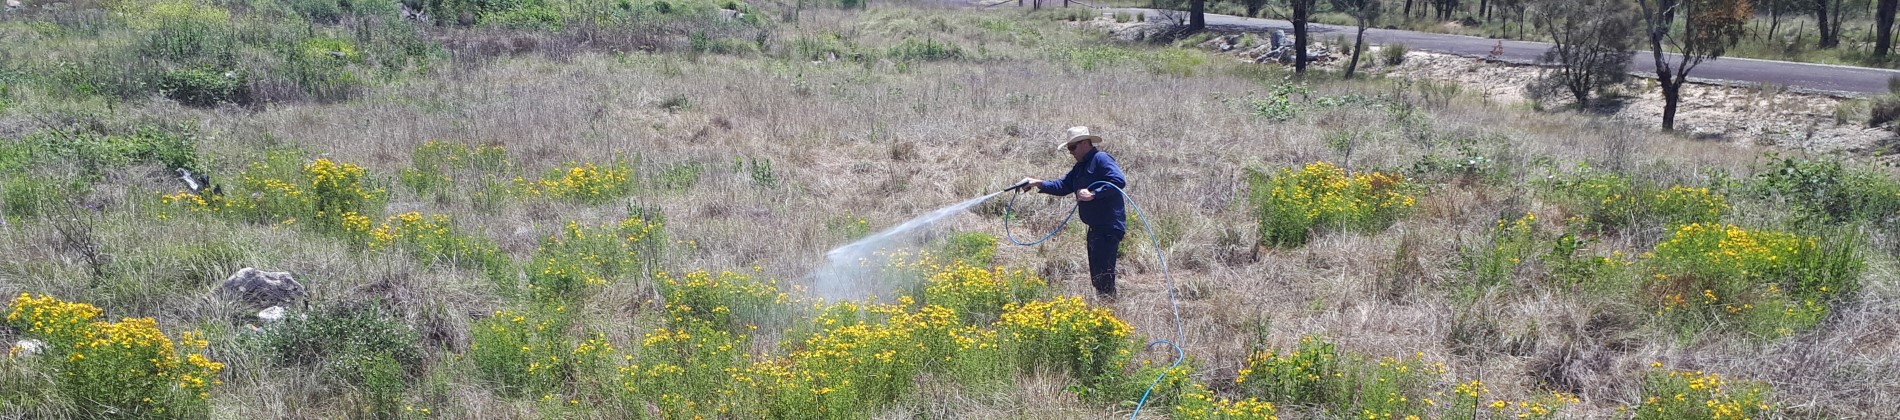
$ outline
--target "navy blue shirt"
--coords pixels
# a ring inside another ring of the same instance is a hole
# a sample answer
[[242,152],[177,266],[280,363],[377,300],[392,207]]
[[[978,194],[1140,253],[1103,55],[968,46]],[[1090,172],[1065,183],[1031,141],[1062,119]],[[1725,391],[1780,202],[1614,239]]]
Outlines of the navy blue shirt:
[[[1125,189],[1127,184],[1117,162],[1108,154],[1098,149],[1094,149],[1076,163],[1062,179],[1044,181],[1039,187],[1040,191],[1055,196],[1068,195],[1081,188],[1087,188],[1100,180]],[[1122,195],[1117,189],[1104,186],[1096,186],[1090,189],[1095,193],[1094,200],[1077,203],[1080,220],[1092,228],[1102,228],[1118,230],[1125,230],[1125,205]]]

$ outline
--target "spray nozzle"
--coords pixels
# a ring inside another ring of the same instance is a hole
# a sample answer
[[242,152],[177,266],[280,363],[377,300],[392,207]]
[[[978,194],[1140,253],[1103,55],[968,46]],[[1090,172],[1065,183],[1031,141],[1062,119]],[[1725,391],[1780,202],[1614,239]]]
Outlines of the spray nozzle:
[[1000,191],[1001,192],[1006,192],[1019,189],[1029,185],[1032,180],[1031,178],[1024,178],[1024,179]]

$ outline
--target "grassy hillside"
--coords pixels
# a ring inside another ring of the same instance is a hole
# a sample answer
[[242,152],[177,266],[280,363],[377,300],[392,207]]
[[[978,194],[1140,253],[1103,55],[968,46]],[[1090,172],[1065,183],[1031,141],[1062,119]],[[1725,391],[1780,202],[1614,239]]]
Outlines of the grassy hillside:
[[[52,348],[0,358],[0,417],[753,418],[1096,418],[1128,416],[1153,382],[1143,417],[1282,418],[1877,417],[1900,405],[1900,346],[1893,327],[1900,318],[1900,182],[1891,168],[1862,165],[1856,158],[1702,143],[1586,116],[1497,106],[1433,81],[1305,76],[1176,48],[1119,44],[1065,15],[933,6],[658,1],[187,1],[34,3],[0,17],[0,267],[6,343],[36,338]],[[811,291],[827,250],[948,204],[989,193],[1024,176],[1057,177],[1072,161],[1049,149],[1069,125],[1094,126],[1124,168],[1152,235],[1132,229],[1123,251],[1122,299],[1097,302],[1088,286],[1081,232],[1069,229],[1041,247],[1016,247],[999,240],[1006,220],[1019,236],[1053,228],[1069,199],[1025,196],[1006,219],[1001,197],[953,219],[934,242],[876,262],[852,285],[881,299],[821,302]],[[293,272],[310,296],[276,324],[215,293],[224,278],[244,267]],[[1151,340],[1176,338],[1167,281],[1155,256],[1158,242],[1175,280],[1185,361]],[[184,192],[176,168],[209,175],[219,194]]]

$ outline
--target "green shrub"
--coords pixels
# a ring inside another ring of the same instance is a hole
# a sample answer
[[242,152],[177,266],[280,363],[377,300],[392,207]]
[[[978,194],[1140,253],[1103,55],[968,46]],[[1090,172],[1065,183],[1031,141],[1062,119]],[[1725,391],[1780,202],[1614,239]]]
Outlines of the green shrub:
[[[222,195],[199,195],[184,191],[162,197],[163,204],[180,206],[188,212],[217,214],[257,223],[307,226],[316,231],[330,234],[367,244],[372,226],[371,216],[381,214],[388,193],[361,166],[322,158],[302,164],[302,154],[292,152],[273,152],[263,161],[253,163],[239,175],[236,188]],[[169,217],[168,213],[161,212],[159,217]]]
[[117,322],[97,321],[103,311],[89,304],[62,301],[50,296],[32,297],[25,292],[10,302],[5,323],[28,336],[45,341],[50,351],[39,362],[50,368],[52,380],[62,395],[76,403],[80,417],[179,418],[205,416],[210,389],[223,383],[216,377],[225,365],[207,358],[204,353],[208,343],[195,331],[179,333],[175,340],[161,332],[153,318],[125,318]]
[[1645,219],[1649,213],[1644,195],[1635,182],[1619,173],[1596,171],[1586,166],[1580,166],[1576,172],[1568,174],[1554,174],[1538,183],[1550,199],[1577,214],[1584,215],[1589,221],[1603,226],[1626,227]]
[[1368,356],[1338,351],[1332,343],[1314,336],[1304,336],[1295,350],[1283,354],[1273,349],[1259,349],[1250,355],[1236,378],[1236,386],[1244,395],[1278,403],[1282,406],[1306,406],[1321,409],[1333,415],[1374,418],[1410,418],[1427,416],[1432,405],[1424,403],[1431,396],[1430,389],[1446,371],[1442,364],[1427,365],[1418,355],[1403,358],[1385,357],[1374,359]]
[[412,166],[400,172],[399,180],[417,194],[444,192],[455,183],[454,179],[474,173],[493,175],[506,171],[509,164],[506,149],[501,145],[483,146],[471,146],[459,143],[431,139],[418,147],[411,154]]
[[856,45],[837,33],[826,31],[813,36],[807,36],[794,39],[790,47],[790,52],[794,58],[813,61],[837,59],[844,60],[854,60],[860,58],[864,55]]
[[825,221],[825,226],[827,233],[839,240],[848,242],[862,238],[872,233],[872,228],[867,219],[846,213],[827,217]]
[[1024,270],[1010,270],[966,263],[961,260],[954,260],[946,266],[927,268],[930,273],[924,280],[923,303],[931,305],[940,306],[953,310],[966,322],[977,325],[984,325],[996,320],[1006,307],[1024,304],[1044,296],[1048,287],[1044,280]]
[[1551,250],[1540,257],[1552,276],[1563,284],[1585,286],[1601,291],[1616,290],[1629,285],[1627,268],[1632,264],[1620,250],[1607,257],[1587,254],[1584,249],[1591,243],[1585,233],[1589,223],[1580,217],[1573,216],[1565,221],[1564,231],[1552,241]]
[[677,277],[664,273],[657,274],[656,287],[665,300],[665,305],[671,315],[699,320],[731,331],[743,333],[767,322],[788,303],[789,294],[781,290],[776,280],[760,280],[744,274],[729,271],[714,273],[703,271],[693,271]]
[[390,417],[399,412],[401,397],[423,367],[422,351],[417,345],[421,338],[414,330],[383,313],[372,304],[359,309],[334,307],[290,317],[266,330],[256,338],[275,363],[281,366],[295,366],[320,370],[322,377],[340,381],[340,385],[360,389],[365,393],[369,404],[365,409],[382,417]]
[[[1771,388],[1758,382],[1725,380],[1721,375],[1712,372],[1671,370],[1666,372],[1654,371],[1648,373],[1643,383],[1642,400],[1633,410],[1634,420],[1767,418],[1774,414],[1768,400]],[[1660,364],[1653,364],[1652,368],[1660,369]]]
[[993,235],[981,232],[966,232],[951,235],[943,247],[942,258],[949,261],[961,261],[973,267],[987,267],[994,264],[998,238]]
[[165,0],[151,3],[129,3],[125,6],[132,9],[127,16],[131,27],[141,32],[142,37],[137,48],[141,55],[151,58],[159,58],[192,62],[232,53],[236,45],[231,36],[231,15],[228,10],[193,0]]
[[1726,196],[1706,188],[1700,188],[1680,186],[1674,186],[1667,190],[1657,192],[1650,203],[1650,210],[1669,226],[1697,223],[1716,223],[1721,221],[1731,208],[1727,201]]
[[1299,114],[1299,106],[1293,98],[1297,95],[1302,101],[1312,94],[1305,84],[1285,83],[1271,86],[1266,97],[1249,100],[1254,115],[1258,117],[1276,121],[1288,121]]
[[481,24],[516,29],[547,30],[557,30],[562,27],[566,18],[555,6],[539,1],[519,1],[522,5],[483,13],[480,19]]
[[1823,243],[1820,238],[1766,230],[1754,230],[1732,225],[1688,224],[1676,229],[1670,237],[1657,245],[1646,258],[1654,274],[1647,287],[1658,303],[1658,315],[1690,333],[1712,326],[1728,326],[1763,337],[1785,336],[1819,322],[1835,303],[1850,299],[1858,289],[1858,275],[1864,265],[1852,234]]
[[668,166],[652,179],[655,188],[676,191],[688,191],[697,185],[704,171],[704,165],[688,162],[673,164]]
[[36,176],[29,176],[23,172],[0,177],[0,220],[15,222],[28,218],[44,215],[61,206],[70,205],[69,200],[75,197],[75,192],[83,188],[83,184],[75,180]]
[[1472,285],[1478,291],[1493,286],[1513,284],[1518,272],[1518,267],[1533,260],[1537,256],[1540,236],[1534,213],[1527,213],[1522,217],[1510,222],[1500,219],[1490,233],[1490,240],[1468,258],[1475,281]]
[[586,227],[572,221],[559,233],[548,237],[535,252],[527,269],[527,287],[535,300],[564,302],[584,296],[616,279],[631,276],[643,276],[656,270],[665,244],[664,219],[649,216],[631,215],[616,224],[599,227]]
[[103,175],[104,171],[144,164],[160,165],[166,168],[183,168],[197,172],[201,170],[196,147],[196,136],[176,128],[150,126],[139,128],[129,134],[104,134],[95,132],[54,130],[32,134],[18,142],[0,145],[0,169],[24,169],[54,162],[71,162],[81,169],[80,177],[88,180]]
[[571,163],[564,169],[555,169],[544,175],[541,180],[531,182],[519,177],[514,179],[516,195],[539,196],[549,196],[593,204],[599,204],[631,194],[633,190],[633,167],[623,163],[616,163],[607,165]]
[[1135,52],[1127,48],[1112,46],[1073,46],[1062,49],[1056,53],[1063,62],[1079,71],[1088,72],[1135,62],[1137,58]]
[[746,172],[755,183],[768,189],[776,189],[780,184],[781,179],[774,170],[770,159],[762,158],[742,158]]
[[1402,44],[1393,43],[1382,46],[1380,53],[1382,61],[1389,66],[1396,66],[1404,63],[1408,50],[1406,46]]
[[1832,159],[1800,159],[1792,157],[1776,159],[1772,156],[1769,166],[1757,173],[1749,187],[1757,196],[1789,204],[1803,214],[1821,221],[1835,223],[1862,220],[1876,221],[1889,219],[1900,215],[1900,181],[1889,174],[1873,169],[1847,167],[1841,161]]
[[1184,77],[1192,76],[1207,63],[1207,56],[1196,51],[1185,49],[1167,49],[1154,53],[1148,57],[1148,69],[1151,73]]
[[1250,203],[1257,223],[1261,243],[1275,246],[1296,247],[1305,244],[1317,228],[1324,228],[1367,232],[1383,230],[1388,227],[1413,206],[1416,200],[1406,192],[1409,187],[1403,176],[1378,172],[1351,175],[1325,161],[1307,165],[1299,171],[1283,168],[1276,176],[1253,170],[1249,175]]
[[1342,400],[1341,393],[1345,392],[1342,365],[1343,361],[1334,344],[1317,337],[1306,336],[1301,339],[1298,349],[1285,354],[1273,349],[1264,349],[1250,355],[1245,367],[1240,370],[1236,379],[1236,384],[1246,390],[1249,395],[1256,395],[1270,401],[1277,401],[1284,405],[1301,405],[1322,406],[1331,401]]
[[276,363],[286,366],[325,367],[331,364],[369,357],[373,354],[387,354],[408,369],[421,368],[422,352],[417,346],[419,338],[416,332],[371,304],[359,308],[331,307],[289,317],[258,336],[260,344]]
[[[344,10],[337,0],[290,0],[290,7],[297,13],[312,23],[323,24],[334,24],[340,21],[344,14]],[[363,2],[367,4],[376,2]]]
[[1114,317],[1108,309],[1088,306],[1078,297],[1059,297],[1052,299],[1005,305],[997,326],[1006,352],[1012,354],[1022,369],[1057,368],[1088,385],[1100,383],[1104,374],[1126,365],[1132,357],[1130,351],[1134,346],[1131,327]]
[[1885,96],[1874,100],[1868,110],[1869,117],[1867,122],[1868,126],[1876,128],[1881,127],[1900,118],[1900,96]]
[[582,377],[610,366],[613,349],[602,336],[594,335],[586,340],[576,340],[567,335],[573,323],[573,315],[565,305],[534,306],[526,310],[498,310],[491,317],[478,321],[471,332],[471,342],[468,355],[479,375],[503,395],[513,396],[550,394]]
[[157,85],[159,92],[167,98],[188,106],[203,107],[212,107],[221,103],[246,104],[250,102],[247,81],[235,72],[221,72],[213,70],[178,69],[165,72],[161,75]]
[[703,31],[696,31],[688,35],[688,43],[689,51],[696,53],[717,54],[745,54],[758,52],[759,44],[752,40],[721,36]]
[[409,212],[390,217],[375,229],[369,232],[369,245],[373,248],[400,247],[425,264],[430,266],[445,265],[480,270],[499,285],[509,285],[515,282],[516,272],[510,258],[493,240],[481,234],[464,232],[453,223],[449,216],[437,214],[424,217],[420,212]]
[[320,102],[332,102],[346,100],[357,94],[365,84],[356,73],[350,70],[351,65],[363,62],[364,57],[353,42],[338,38],[317,36],[304,39],[286,52],[281,73],[298,87],[305,96]]
[[896,60],[911,61],[928,61],[951,60],[963,58],[964,54],[960,47],[955,44],[939,41],[929,38],[909,38],[889,49],[885,56]]

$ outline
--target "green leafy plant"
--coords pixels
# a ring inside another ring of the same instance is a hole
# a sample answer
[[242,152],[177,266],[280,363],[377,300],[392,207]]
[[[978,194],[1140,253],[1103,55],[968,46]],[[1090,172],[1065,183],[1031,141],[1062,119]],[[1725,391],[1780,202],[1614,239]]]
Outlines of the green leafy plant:
[[246,80],[234,71],[225,71],[190,69],[177,69],[163,73],[158,82],[159,92],[166,97],[188,106],[211,107],[223,103],[248,104],[250,100]]
[[216,377],[225,365],[203,355],[208,343],[195,331],[177,334],[176,340],[160,331],[153,318],[125,318],[118,322],[96,321],[103,311],[89,304],[64,301],[45,295],[36,297],[23,293],[10,301],[5,323],[43,341],[54,352],[46,358],[60,393],[78,404],[77,408],[87,417],[119,416],[132,417],[191,417],[204,416],[210,389],[222,383]]
[[1254,213],[1262,243],[1275,246],[1295,247],[1306,244],[1317,227],[1366,232],[1382,230],[1388,227],[1415,204],[1416,199],[1405,191],[1410,188],[1403,176],[1379,172],[1351,175],[1327,162],[1316,162],[1298,170],[1284,169],[1272,175],[1259,171],[1249,171],[1250,203]]
[[1657,314],[1691,332],[1713,326],[1732,325],[1762,336],[1784,336],[1818,322],[1834,303],[1857,292],[1858,274],[1864,265],[1854,240],[1822,242],[1816,237],[1718,224],[1690,224],[1679,227],[1646,257],[1654,273],[1647,287],[1658,302]]
[[1661,372],[1661,364],[1652,364],[1653,371],[1647,374],[1643,384],[1643,398],[1640,404],[1633,408],[1635,420],[1685,419],[1727,419],[1764,418],[1770,416],[1773,408],[1768,401],[1771,389],[1766,385],[1755,382],[1729,380],[1714,372],[1670,370]]

